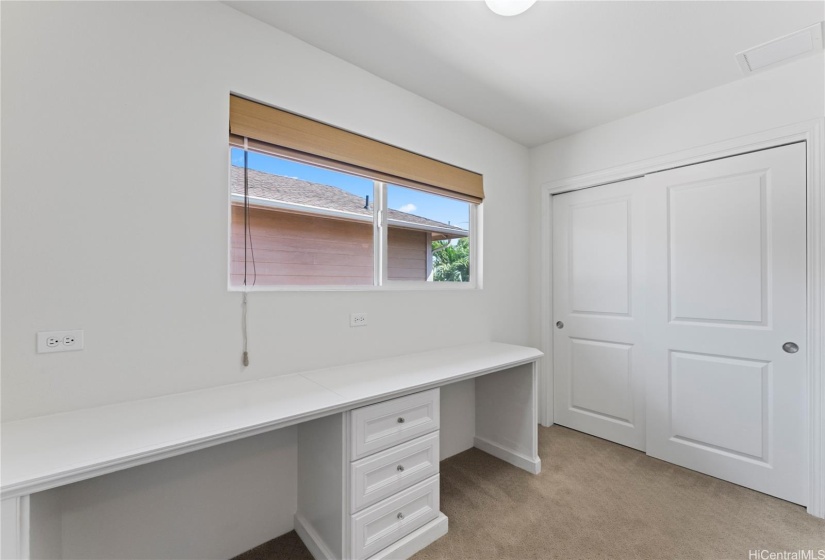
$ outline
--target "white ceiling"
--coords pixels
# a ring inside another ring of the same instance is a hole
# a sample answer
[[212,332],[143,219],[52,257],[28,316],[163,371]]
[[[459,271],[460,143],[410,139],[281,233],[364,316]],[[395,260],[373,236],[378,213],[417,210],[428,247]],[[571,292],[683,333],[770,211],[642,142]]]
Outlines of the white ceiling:
[[500,133],[524,145],[534,146],[714,87],[743,78],[735,59],[735,53],[825,19],[825,2],[819,1],[684,1],[540,1],[521,16],[507,18],[495,15],[480,1],[228,1],[232,7]]

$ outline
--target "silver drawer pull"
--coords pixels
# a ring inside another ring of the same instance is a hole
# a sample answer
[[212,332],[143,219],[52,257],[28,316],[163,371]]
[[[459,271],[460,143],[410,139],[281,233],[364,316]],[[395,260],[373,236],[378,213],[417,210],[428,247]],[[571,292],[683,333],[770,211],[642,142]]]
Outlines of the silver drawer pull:
[[405,421],[406,420],[402,417],[399,417],[397,420],[397,421],[399,424],[403,424]]
[[397,519],[400,520],[402,520],[404,517],[403,513],[399,512],[397,515]]
[[397,471],[399,472],[403,472],[404,470],[404,469],[403,465],[398,465],[397,467]]

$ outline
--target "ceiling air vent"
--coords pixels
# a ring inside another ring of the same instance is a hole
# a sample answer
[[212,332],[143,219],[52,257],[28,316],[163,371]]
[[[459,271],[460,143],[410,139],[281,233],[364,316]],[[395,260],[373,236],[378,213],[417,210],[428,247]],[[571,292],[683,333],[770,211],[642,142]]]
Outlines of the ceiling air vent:
[[790,34],[743,51],[736,54],[737,62],[745,75],[773,67],[780,64],[823,50],[823,21],[816,24]]

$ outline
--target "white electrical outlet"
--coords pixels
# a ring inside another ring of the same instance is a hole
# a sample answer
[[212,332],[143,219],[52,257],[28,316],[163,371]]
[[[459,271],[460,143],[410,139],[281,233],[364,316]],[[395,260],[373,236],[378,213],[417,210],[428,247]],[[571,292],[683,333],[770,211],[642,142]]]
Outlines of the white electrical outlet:
[[367,325],[367,313],[352,313],[350,316],[350,327],[359,327]]
[[73,330],[71,331],[46,331],[37,333],[37,353],[43,353],[63,352],[83,350],[84,346],[84,330]]

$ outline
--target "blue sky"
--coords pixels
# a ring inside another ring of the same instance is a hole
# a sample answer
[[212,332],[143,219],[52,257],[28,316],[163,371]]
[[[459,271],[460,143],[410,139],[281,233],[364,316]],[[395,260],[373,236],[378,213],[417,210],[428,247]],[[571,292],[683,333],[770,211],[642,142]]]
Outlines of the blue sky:
[[[373,181],[364,178],[249,151],[249,168],[265,172],[338,187],[362,198],[368,195],[373,198]],[[469,203],[393,185],[388,185],[388,207],[456,226],[469,229]],[[231,151],[232,165],[243,166],[243,150],[233,147]]]

